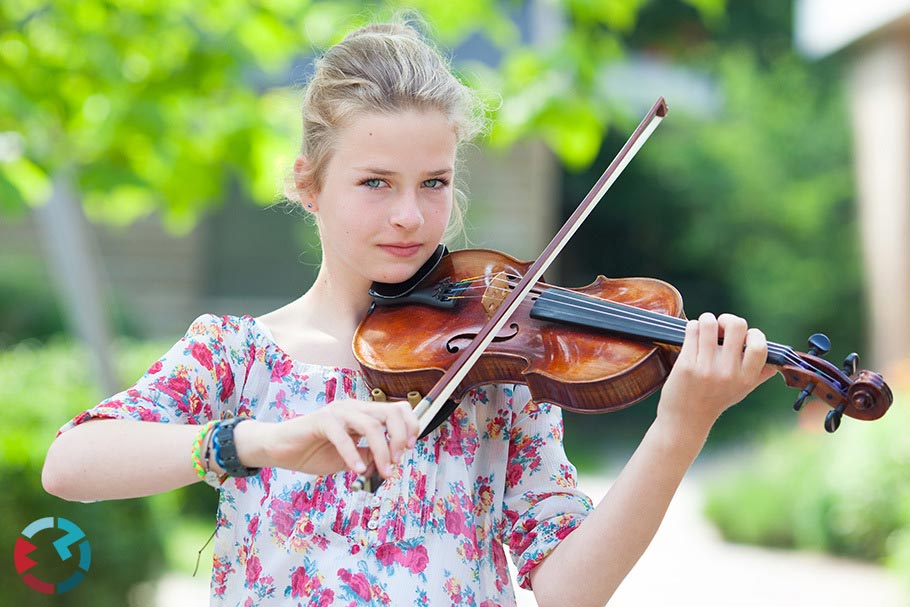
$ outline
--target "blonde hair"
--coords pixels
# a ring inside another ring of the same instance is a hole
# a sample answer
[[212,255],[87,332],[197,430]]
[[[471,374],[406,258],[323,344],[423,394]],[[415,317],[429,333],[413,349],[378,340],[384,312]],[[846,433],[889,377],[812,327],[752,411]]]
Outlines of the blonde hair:
[[[367,25],[349,34],[317,60],[315,72],[307,85],[302,107],[303,137],[300,153],[308,159],[307,172],[300,177],[306,188],[320,189],[326,167],[335,148],[339,131],[358,115],[365,113],[396,113],[409,110],[441,112],[452,122],[460,149],[486,127],[484,108],[475,93],[456,78],[442,55],[407,22],[400,20],[395,22]],[[466,194],[457,180],[454,185],[455,200],[447,236],[461,231]],[[293,179],[285,186],[285,194],[289,199],[300,202],[300,194]]]

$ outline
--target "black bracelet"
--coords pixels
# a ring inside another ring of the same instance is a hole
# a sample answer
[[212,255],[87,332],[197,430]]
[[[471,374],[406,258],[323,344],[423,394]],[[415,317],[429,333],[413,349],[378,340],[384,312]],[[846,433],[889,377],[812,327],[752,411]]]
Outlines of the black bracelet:
[[260,468],[249,468],[244,466],[239,459],[234,439],[234,429],[236,425],[248,419],[243,417],[236,417],[219,423],[213,432],[212,440],[214,447],[215,462],[231,477],[249,477],[259,473]]

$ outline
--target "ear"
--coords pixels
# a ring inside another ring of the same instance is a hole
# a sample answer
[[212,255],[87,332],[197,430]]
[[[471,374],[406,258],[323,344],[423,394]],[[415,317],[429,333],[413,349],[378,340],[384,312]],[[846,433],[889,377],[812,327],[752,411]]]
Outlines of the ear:
[[301,203],[308,212],[316,212],[317,208],[316,203],[316,192],[313,186],[310,174],[311,167],[308,158],[301,155],[296,158],[294,164],[294,183]]

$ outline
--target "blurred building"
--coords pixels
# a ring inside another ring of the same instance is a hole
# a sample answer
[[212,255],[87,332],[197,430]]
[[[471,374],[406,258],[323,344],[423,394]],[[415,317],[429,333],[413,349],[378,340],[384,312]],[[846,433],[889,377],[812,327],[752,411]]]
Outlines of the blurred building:
[[905,0],[867,0],[863,2],[820,0],[798,0],[795,4],[795,35],[797,48],[809,58],[820,59],[839,52],[849,59],[844,75],[852,123],[858,201],[869,315],[870,359],[863,366],[894,369],[898,381],[907,381],[906,372],[897,373],[898,364],[905,370],[910,363],[910,3]]

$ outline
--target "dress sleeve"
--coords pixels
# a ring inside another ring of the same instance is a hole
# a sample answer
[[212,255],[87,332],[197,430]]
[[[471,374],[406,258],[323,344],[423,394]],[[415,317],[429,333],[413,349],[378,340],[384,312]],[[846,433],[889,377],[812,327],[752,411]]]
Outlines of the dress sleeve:
[[529,573],[556,548],[559,542],[577,528],[593,508],[590,498],[577,488],[575,469],[566,456],[563,447],[563,426],[561,409],[553,405],[531,403],[525,386],[516,386],[513,396],[513,410],[503,510],[507,521],[506,537],[514,563],[518,571],[518,583],[522,588],[531,589]]
[[133,386],[101,402],[94,407],[79,414],[60,428],[58,435],[92,418],[128,419],[166,423],[201,424],[213,419],[220,419],[224,411],[232,411],[237,408],[238,392],[235,388],[235,378],[244,379],[242,359],[244,355],[244,349],[238,336],[240,321],[235,317],[221,317],[206,313],[193,322],[182,339],[148,369]]

